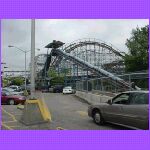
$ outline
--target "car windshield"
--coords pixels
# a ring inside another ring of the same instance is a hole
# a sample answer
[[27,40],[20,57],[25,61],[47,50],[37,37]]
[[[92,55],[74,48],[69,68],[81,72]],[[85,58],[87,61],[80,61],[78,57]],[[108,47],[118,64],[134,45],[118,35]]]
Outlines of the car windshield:
[[66,87],[63,89],[72,89],[72,87]]
[[12,86],[9,88],[13,89],[17,89],[17,87]]

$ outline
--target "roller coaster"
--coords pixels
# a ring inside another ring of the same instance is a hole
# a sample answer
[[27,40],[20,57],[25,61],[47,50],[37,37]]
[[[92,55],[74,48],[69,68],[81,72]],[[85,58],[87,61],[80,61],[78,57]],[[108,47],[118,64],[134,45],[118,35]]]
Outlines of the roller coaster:
[[117,78],[117,74],[120,74],[124,72],[124,53],[119,51],[119,50],[112,45],[107,43],[106,42],[95,39],[82,39],[73,42],[69,44],[66,44],[60,41],[55,41],[55,40],[44,47],[51,50],[50,53],[43,55],[45,62],[44,60],[42,64],[39,63],[41,67],[41,69],[37,71],[37,78],[46,80],[48,77],[47,73],[50,67],[56,68],[59,72],[63,72],[63,68],[69,68],[69,75],[78,77],[79,76],[83,76],[88,75],[86,76],[106,77],[113,83],[117,83],[118,87],[120,87],[126,89],[135,89],[139,87],[134,86],[133,88],[129,83],[118,77]]

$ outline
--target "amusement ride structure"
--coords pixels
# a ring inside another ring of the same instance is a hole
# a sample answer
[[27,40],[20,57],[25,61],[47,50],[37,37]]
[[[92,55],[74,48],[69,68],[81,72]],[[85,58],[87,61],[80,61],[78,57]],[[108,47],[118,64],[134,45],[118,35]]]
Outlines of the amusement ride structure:
[[[124,73],[124,57],[125,53],[121,52],[116,48],[112,45],[99,40],[93,39],[81,39],[83,40],[78,40],[73,42],[69,44],[66,44],[60,41],[57,41],[53,40],[53,42],[44,47],[47,48],[47,54],[42,54],[36,57],[36,64],[37,80],[45,81],[44,85],[50,82],[50,77],[49,79],[47,73],[49,69],[50,68],[54,68],[60,73],[64,71],[64,69],[68,69],[67,76],[72,76],[76,80],[87,79],[88,77],[92,78],[96,78],[107,77],[112,82],[125,89],[133,89],[130,84],[117,76],[117,74],[121,74]],[[50,48],[50,52],[48,54],[48,52]],[[136,88],[136,86],[133,87]]]

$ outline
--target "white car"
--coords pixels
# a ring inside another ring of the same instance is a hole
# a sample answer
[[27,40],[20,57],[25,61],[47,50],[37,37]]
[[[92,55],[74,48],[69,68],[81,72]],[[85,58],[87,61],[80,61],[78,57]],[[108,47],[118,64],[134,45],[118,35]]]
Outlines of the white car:
[[64,88],[63,89],[63,94],[69,94],[74,93],[74,89],[73,91],[72,87],[68,86]]
[[16,85],[12,85],[8,87],[14,90],[14,91],[19,92],[20,91],[20,87]]
[[13,94],[11,95],[23,95],[24,94],[23,91],[19,92],[16,92],[14,89],[7,87],[1,89],[5,92],[9,92]]

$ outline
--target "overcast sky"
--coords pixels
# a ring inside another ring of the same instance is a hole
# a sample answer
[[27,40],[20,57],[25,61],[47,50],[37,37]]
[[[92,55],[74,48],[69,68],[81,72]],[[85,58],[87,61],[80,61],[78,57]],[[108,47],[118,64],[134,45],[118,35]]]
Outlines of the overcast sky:
[[[112,19],[114,20],[100,19],[81,19],[73,19],[75,20],[67,19],[47,19],[45,20],[36,20],[36,40],[35,47],[40,49],[40,51],[36,51],[36,55],[42,53],[46,53],[46,49],[44,47],[53,40],[57,40],[61,41],[65,43],[69,43],[74,41],[78,39],[87,38],[94,38],[99,39],[112,44],[116,47],[121,51],[128,51],[125,45],[126,39],[130,37],[132,29],[137,27],[142,27],[148,24],[148,19],[136,19],[120,20]],[[6,70],[24,70],[24,53],[21,52],[14,48],[8,48],[8,45],[16,46],[24,50],[30,50],[31,46],[31,41],[30,43],[31,37],[31,24],[30,20],[16,20],[2,20],[2,62],[5,62],[8,69]],[[30,53],[28,53],[27,58],[27,66],[29,65],[30,59]]]

